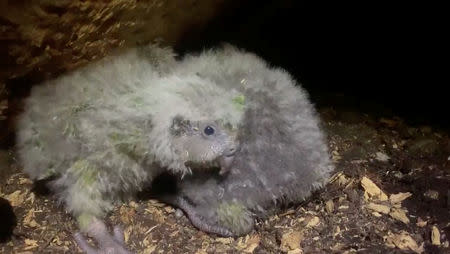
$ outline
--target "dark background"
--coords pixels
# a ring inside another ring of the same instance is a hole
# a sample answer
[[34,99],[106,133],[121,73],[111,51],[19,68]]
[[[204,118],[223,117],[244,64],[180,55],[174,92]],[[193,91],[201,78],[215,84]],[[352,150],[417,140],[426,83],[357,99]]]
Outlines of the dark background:
[[180,53],[193,50],[200,50],[226,41],[258,54],[274,65],[283,67],[292,73],[310,93],[313,101],[319,106],[331,106],[386,116],[395,115],[402,117],[412,124],[430,124],[450,127],[448,108],[450,104],[446,89],[449,83],[438,76],[444,69],[445,61],[443,48],[445,35],[449,30],[444,28],[443,7],[411,3],[371,2],[367,1],[353,2],[336,1],[332,3],[321,1],[248,1],[244,4],[231,7],[208,26],[205,31],[188,33],[178,49]]

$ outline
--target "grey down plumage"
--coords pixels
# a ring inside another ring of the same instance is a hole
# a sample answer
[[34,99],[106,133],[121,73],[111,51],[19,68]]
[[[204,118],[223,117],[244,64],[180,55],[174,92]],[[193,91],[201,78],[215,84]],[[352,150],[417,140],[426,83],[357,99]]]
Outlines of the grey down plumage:
[[178,182],[177,192],[172,195],[163,195],[162,199],[183,209],[198,228],[221,235],[234,236],[248,233],[253,227],[255,218],[265,218],[278,210],[282,205],[297,204],[309,196],[311,192],[324,185],[333,169],[324,135],[320,128],[318,117],[304,90],[282,69],[272,68],[257,56],[229,47],[224,49],[205,52],[197,56],[189,56],[184,59],[180,67],[184,73],[198,73],[203,77],[218,83],[227,83],[242,92],[245,98],[244,113],[238,129],[238,140],[241,149],[235,156],[228,174],[223,176],[206,172],[196,172]]
[[[128,198],[143,188],[162,172],[169,171],[180,176],[191,173],[191,169],[221,167],[223,171],[230,162],[237,147],[236,130],[242,115],[241,105],[234,103],[241,95],[239,91],[209,81],[200,77],[195,73],[180,76],[174,56],[170,49],[150,45],[117,53],[80,69],[34,87],[25,102],[25,109],[17,123],[17,151],[25,171],[33,179],[55,178],[50,184],[66,207],[77,218],[82,229],[88,228],[93,218],[100,218],[112,208],[114,202]],[[208,134],[203,132],[209,127]]]
[[66,207],[77,218],[82,230],[91,231],[93,218],[100,218],[113,207],[114,202],[128,198],[152,182],[155,177],[165,171],[178,176],[178,192],[174,195],[166,195],[159,198],[182,208],[197,227],[206,231],[226,235],[240,235],[252,229],[254,218],[262,218],[276,210],[280,203],[300,202],[314,190],[324,185],[332,168],[324,136],[319,127],[319,121],[306,93],[285,70],[268,66],[261,58],[228,45],[176,60],[171,50],[150,45],[115,54],[72,72],[34,87],[25,104],[25,110],[18,120],[17,150],[25,171],[34,179],[53,178],[51,185]]

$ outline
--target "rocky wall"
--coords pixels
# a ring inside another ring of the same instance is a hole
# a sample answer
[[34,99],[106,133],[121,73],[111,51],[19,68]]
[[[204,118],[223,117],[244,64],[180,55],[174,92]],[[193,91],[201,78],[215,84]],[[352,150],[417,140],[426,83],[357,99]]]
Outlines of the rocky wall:
[[157,40],[164,44],[174,45],[191,32],[199,31],[213,18],[237,0],[230,0],[94,0],[0,0],[0,144],[10,132],[5,129],[10,129],[5,117],[14,113],[14,109],[7,109],[15,103],[11,98],[11,90],[34,83],[85,64],[103,56],[114,48],[131,46]]

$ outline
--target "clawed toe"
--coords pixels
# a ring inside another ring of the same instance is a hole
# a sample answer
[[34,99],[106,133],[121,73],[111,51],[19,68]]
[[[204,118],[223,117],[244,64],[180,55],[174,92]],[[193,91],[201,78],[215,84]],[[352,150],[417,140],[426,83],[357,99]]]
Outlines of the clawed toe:
[[74,235],[74,237],[78,245],[82,250],[88,254],[130,254],[132,253],[125,248],[125,243],[123,231],[119,226],[114,227],[112,236],[106,229],[106,227],[103,222],[96,221],[98,222],[92,224],[88,232],[92,237],[98,244],[99,248],[97,249],[93,248],[87,241],[85,236],[84,236],[79,232]]
[[229,237],[233,236],[233,233],[228,229],[219,225],[213,220],[208,220],[203,217],[199,214],[197,213],[196,209],[182,198],[177,198],[177,204],[186,214],[190,220],[193,225],[200,230],[210,233],[216,234],[222,236]]
[[81,249],[88,254],[92,254],[97,253],[97,251],[89,245],[89,244],[84,236],[79,232],[74,235],[75,240],[80,248]]
[[123,245],[125,244],[124,234],[122,228],[119,226],[115,226],[113,231],[114,233],[114,239],[118,242]]

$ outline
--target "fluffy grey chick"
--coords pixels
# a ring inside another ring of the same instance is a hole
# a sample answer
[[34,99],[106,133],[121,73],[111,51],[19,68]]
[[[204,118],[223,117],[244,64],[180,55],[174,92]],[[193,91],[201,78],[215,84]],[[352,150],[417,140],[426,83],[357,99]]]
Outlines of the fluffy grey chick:
[[[182,176],[191,172],[191,168],[202,168],[221,167],[222,173],[226,171],[238,146],[236,139],[237,126],[244,112],[234,103],[241,95],[238,90],[231,90],[217,85],[211,80],[202,78],[194,73],[181,75],[173,70],[177,64],[170,49],[148,46],[112,55],[85,67],[34,87],[26,101],[24,113],[20,116],[17,126],[17,150],[25,171],[33,179],[55,178],[50,185],[69,211],[77,218],[81,230],[90,234],[97,240],[105,253],[126,253],[119,230],[115,229],[114,237],[110,236],[101,218],[113,207],[114,202],[129,198],[148,184],[164,170]],[[81,247],[89,253],[96,253],[79,233],[76,237]]]
[[265,218],[278,210],[282,205],[297,204],[309,196],[312,191],[324,185],[333,169],[324,135],[320,128],[317,115],[304,90],[282,69],[272,68],[257,56],[227,46],[223,49],[207,51],[197,56],[189,56],[184,59],[176,71],[184,74],[195,73],[220,85],[239,90],[242,94],[241,103],[245,113],[239,125],[238,136],[240,150],[235,157],[228,175],[222,176],[201,172],[189,176],[180,181],[176,194],[160,197],[165,201],[183,209],[194,225],[202,230],[226,236],[235,236],[247,233],[253,229],[255,218]]

